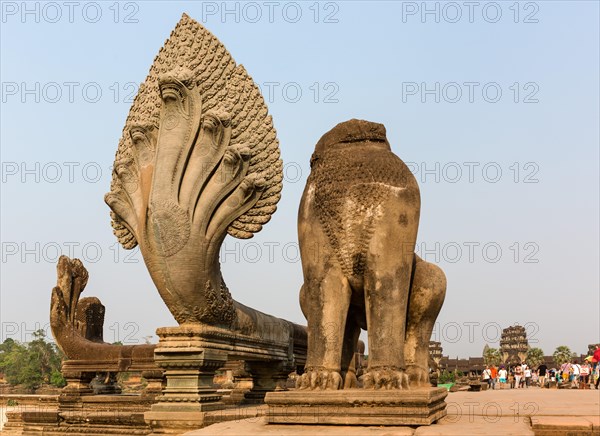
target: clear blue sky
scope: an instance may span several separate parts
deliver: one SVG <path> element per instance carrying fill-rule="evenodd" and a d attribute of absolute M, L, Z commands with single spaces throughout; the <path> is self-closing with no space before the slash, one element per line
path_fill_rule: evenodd
<path fill-rule="evenodd" d="M 140 341 L 160 327 L 176 324 L 151 282 L 140 255 L 117 249 L 102 196 L 109 190 L 110 169 L 136 84 L 143 82 L 154 57 L 183 12 L 203 23 L 247 69 L 266 94 L 279 136 L 286 174 L 283 196 L 273 220 L 251 241 L 226 240 L 222 264 L 225 278 L 234 298 L 257 309 L 298 322 L 304 322 L 297 299 L 302 277 L 297 251 L 296 214 L 314 145 L 320 136 L 340 121 L 355 117 L 385 123 L 393 150 L 414 169 L 421 187 L 422 209 L 418 246 L 423 257 L 440 264 L 448 276 L 447 296 L 435 335 L 450 356 L 479 356 L 486 343 L 497 347 L 499 329 L 519 322 L 547 355 L 563 343 L 579 353 L 600 340 L 599 259 L 599 9 L 596 1 L 480 2 L 471 9 L 462 3 L 423 2 L 259 2 L 249 3 L 135 2 L 26 3 L 2 1 L 1 58 L 2 105 L 1 110 L 1 231 L 2 249 L 1 306 L 2 338 L 28 339 L 27 332 L 48 324 L 50 291 L 55 282 L 55 263 L 59 251 L 82 258 L 91 275 L 86 294 L 99 297 L 106 306 L 105 340 Z"/>

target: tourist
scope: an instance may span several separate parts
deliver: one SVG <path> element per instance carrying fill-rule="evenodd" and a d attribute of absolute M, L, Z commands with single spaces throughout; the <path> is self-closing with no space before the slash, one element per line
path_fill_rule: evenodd
<path fill-rule="evenodd" d="M 570 362 L 566 362 L 561 365 L 560 370 L 559 376 L 560 380 L 559 381 L 560 383 L 564 383 L 570 380 L 571 374 L 571 366 Z"/>
<path fill-rule="evenodd" d="M 572 370 L 572 387 L 578 388 L 579 386 L 579 382 L 580 370 L 581 368 L 577 360 L 573 360 L 573 362 L 571 366 Z"/>
<path fill-rule="evenodd" d="M 528 365 L 524 362 L 521 364 L 522 374 L 520 386 L 521 388 L 525 387 L 525 383 L 526 379 L 525 374 L 525 370 L 527 369 Z"/>
<path fill-rule="evenodd" d="M 483 378 L 483 381 L 487 383 L 488 384 L 488 388 L 492 389 L 492 375 L 491 370 L 487 364 L 482 374 Z"/>
<path fill-rule="evenodd" d="M 544 388 L 545 386 L 545 382 L 547 371 L 547 367 L 543 362 L 542 364 L 538 366 L 537 373 L 539 377 L 540 388 Z"/>
<path fill-rule="evenodd" d="M 498 370 L 498 377 L 501 390 L 506 388 L 507 378 L 507 372 L 503 365 L 502 367 L 501 365 L 499 372 Z"/>
<path fill-rule="evenodd" d="M 491 373 L 491 377 L 492 389 L 495 389 L 498 376 L 498 370 L 495 365 L 492 365 L 490 369 Z"/>
<path fill-rule="evenodd" d="M 595 388 L 599 390 L 600 376 L 600 344 L 597 344 L 592 359 L 593 364 L 594 362 L 594 372 L 596 379 L 595 384 Z"/>
<path fill-rule="evenodd" d="M 532 374 L 531 370 L 528 365 L 525 365 L 524 375 L 525 381 L 525 387 L 528 388 L 529 388 L 531 382 Z"/>
<path fill-rule="evenodd" d="M 520 385 L 523 374 L 523 370 L 521 365 L 516 365 L 514 369 L 515 389 L 517 389 L 521 387 Z"/>
<path fill-rule="evenodd" d="M 591 371 L 591 367 L 587 361 L 583 361 L 585 362 L 580 366 L 580 380 L 581 382 L 579 388 L 582 389 L 589 389 L 589 378 Z"/>

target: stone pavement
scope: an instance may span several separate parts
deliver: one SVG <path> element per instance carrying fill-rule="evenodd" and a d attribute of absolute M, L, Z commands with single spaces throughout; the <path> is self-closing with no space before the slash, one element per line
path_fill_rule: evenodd
<path fill-rule="evenodd" d="M 270 435 L 285 436 L 325 434 L 336 436 L 370 435 L 383 436 L 484 435 L 580 436 L 600 436 L 600 390 L 565 390 L 530 388 L 526 389 L 499 390 L 476 392 L 460 392 L 450 393 L 446 399 L 448 415 L 436 424 L 430 426 L 412 427 L 384 427 L 297 425 L 267 425 L 263 417 L 257 417 L 215 424 L 202 429 L 186 433 L 186 436 L 215 435 L 224 436 L 253 435 Z"/>

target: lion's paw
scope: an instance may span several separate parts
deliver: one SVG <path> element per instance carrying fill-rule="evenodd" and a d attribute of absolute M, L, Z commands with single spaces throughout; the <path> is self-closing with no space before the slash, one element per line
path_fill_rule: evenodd
<path fill-rule="evenodd" d="M 301 376 L 296 380 L 296 387 L 299 389 L 308 389 L 337 390 L 342 388 L 343 384 L 343 379 L 338 371 L 332 371 L 324 369 L 316 369 L 309 369 Z"/>
<path fill-rule="evenodd" d="M 408 389 L 408 378 L 404 372 L 400 370 L 391 368 L 375 368 L 367 371 L 361 378 L 364 388 L 369 389 Z"/>
<path fill-rule="evenodd" d="M 416 365 L 408 365 L 406 369 L 406 374 L 408 378 L 408 383 L 410 388 L 426 387 L 430 386 L 429 375 L 429 369 Z"/>
<path fill-rule="evenodd" d="M 358 382 L 355 371 L 348 371 L 345 376 L 344 379 L 344 389 L 350 389 L 358 387 Z"/>

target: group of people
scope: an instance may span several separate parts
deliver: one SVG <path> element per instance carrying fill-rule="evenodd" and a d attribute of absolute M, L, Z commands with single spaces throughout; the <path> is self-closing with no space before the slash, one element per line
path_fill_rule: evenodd
<path fill-rule="evenodd" d="M 600 344 L 596 349 L 594 355 L 580 363 L 576 360 L 564 363 L 558 368 L 554 368 L 548 369 L 546 365 L 542 363 L 535 369 L 530 368 L 526 362 L 512 366 L 505 367 L 503 364 L 498 369 L 495 365 L 490 366 L 486 366 L 482 373 L 483 381 L 488 383 L 489 388 L 494 389 L 498 386 L 500 388 L 527 388 L 531 386 L 537 386 L 544 388 L 564 383 L 570 383 L 572 388 L 587 389 L 591 389 L 592 384 L 597 389 L 599 389 L 600 379 Z"/>
<path fill-rule="evenodd" d="M 564 383 L 571 382 L 573 387 L 576 387 L 582 389 L 589 389 L 591 383 L 598 389 L 600 378 L 600 364 L 597 362 L 590 364 L 587 360 L 580 364 L 575 360 L 571 363 L 567 362 L 561 365 L 559 372 L 561 378 L 560 382 Z"/>

